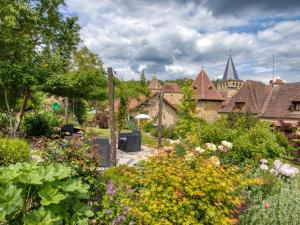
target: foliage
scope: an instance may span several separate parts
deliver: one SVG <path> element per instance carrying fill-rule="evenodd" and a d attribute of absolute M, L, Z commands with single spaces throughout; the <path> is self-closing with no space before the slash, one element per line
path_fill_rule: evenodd
<path fill-rule="evenodd" d="M 3 131 L 9 126 L 9 115 L 5 113 L 0 113 L 0 130 Z"/>
<path fill-rule="evenodd" d="M 64 16 L 60 11 L 61 7 L 65 2 L 62 0 L 46 0 L 28 1 L 26 0 L 12 1 L 5 0 L 0 2 L 0 15 L 1 19 L 0 28 L 1 32 L 0 37 L 0 46 L 2 46 L 0 57 L 0 85 L 2 90 L 8 94 L 7 102 L 11 109 L 6 111 L 10 112 L 17 112 L 15 122 L 15 132 L 18 131 L 27 104 L 33 93 L 41 88 L 54 74 L 64 70 L 72 52 L 79 41 L 79 26 L 75 17 Z M 21 102 L 21 107 L 16 107 L 19 99 Z"/>
<path fill-rule="evenodd" d="M 85 202 L 89 195 L 89 186 L 81 181 L 81 179 L 76 177 L 74 172 L 71 168 L 59 163 L 44 165 L 39 165 L 35 163 L 19 163 L 6 167 L 0 167 L 0 191 L 1 195 L 0 206 L 0 221 L 10 224 L 21 224 L 21 223 L 34 225 L 35 224 L 87 224 L 88 218 L 94 215 Z"/>
<path fill-rule="evenodd" d="M 33 137 L 39 136 L 43 136 L 50 137 L 54 134 L 59 132 L 56 128 L 57 128 L 62 124 L 62 120 L 58 117 L 52 113 L 46 112 L 39 112 L 41 113 L 37 113 L 27 114 L 24 119 L 22 123 L 22 129 L 27 136 L 35 136 Z"/>
<path fill-rule="evenodd" d="M 96 121 L 99 127 L 102 128 L 108 128 L 108 119 L 109 121 L 108 113 L 104 112 L 100 113 L 99 112 L 96 116 Z"/>
<path fill-rule="evenodd" d="M 94 198 L 98 193 L 99 179 L 99 173 L 97 169 L 99 165 L 100 159 L 101 156 L 97 153 L 97 149 L 91 149 L 90 145 L 86 144 L 81 139 L 74 138 L 70 140 L 62 140 L 54 141 L 44 140 L 43 146 L 46 148 L 39 148 L 42 152 L 42 157 L 44 161 L 56 163 L 55 162 L 65 163 L 75 171 L 82 178 L 84 182 L 90 184 L 90 192 Z"/>
<path fill-rule="evenodd" d="M 240 202 L 240 197 L 238 193 L 239 186 L 242 181 L 237 169 L 233 167 L 226 169 L 220 166 L 216 166 L 209 161 L 195 155 L 191 160 L 187 160 L 172 153 L 163 153 L 143 163 L 133 171 L 126 168 L 118 168 L 106 170 L 106 174 L 110 173 L 112 181 L 116 177 L 120 177 L 115 180 L 116 186 L 122 186 L 126 185 L 135 192 L 130 192 L 126 195 L 122 195 L 120 201 L 125 202 L 128 207 L 128 212 L 126 216 L 129 220 L 133 220 L 138 224 L 231 224 L 232 214 Z M 117 210 L 121 211 L 123 206 L 119 206 Z"/>
<path fill-rule="evenodd" d="M 262 122 L 260 122 L 246 132 L 242 132 L 232 140 L 233 144 L 233 149 L 228 155 L 233 161 L 237 162 L 241 162 L 250 160 L 256 162 L 263 158 L 268 158 L 273 159 L 282 155 L 286 150 L 278 144 L 277 139 L 276 133 L 271 129 L 269 124 Z"/>
<path fill-rule="evenodd" d="M 151 93 L 148 87 L 142 84 L 138 81 L 131 80 L 127 81 L 121 81 L 117 80 L 116 85 L 116 95 L 119 99 L 119 103 L 120 102 L 117 114 L 117 127 L 119 132 L 125 127 L 126 123 L 126 117 L 128 113 L 128 104 L 130 100 L 135 99 L 140 100 L 141 95 L 142 96 L 147 96 Z"/>
<path fill-rule="evenodd" d="M 237 113 L 233 112 L 230 112 L 227 117 L 226 119 L 228 123 L 228 127 L 230 127 L 238 129 L 249 129 L 254 126 L 259 122 L 259 118 L 248 113 L 244 114 Z"/>
<path fill-rule="evenodd" d="M 276 132 L 267 122 L 259 121 L 254 117 L 248 115 L 244 116 L 238 116 L 238 118 L 232 116 L 228 119 L 222 118 L 212 123 L 200 123 L 194 128 L 194 132 L 188 137 L 188 141 L 195 146 L 201 146 L 207 143 L 219 144 L 224 140 L 229 141 L 233 143 L 233 149 L 227 154 L 221 156 L 222 159 L 230 163 L 239 163 L 237 164 L 248 162 L 257 164 L 261 158 L 267 158 L 273 159 L 285 153 L 287 144 L 286 139 Z"/>
<path fill-rule="evenodd" d="M 141 85 L 146 86 L 147 84 L 146 75 L 145 77 L 145 72 L 146 71 L 142 70 L 140 76 L 140 81 Z"/>
<path fill-rule="evenodd" d="M 79 124 L 83 124 L 87 119 L 87 105 L 86 101 L 85 101 L 82 99 L 74 99 L 74 113 L 77 119 Z"/>
<path fill-rule="evenodd" d="M 18 162 L 22 162 L 29 161 L 30 155 L 30 151 L 28 143 L 24 140 L 20 139 L 0 138 L 0 165 L 4 165 L 13 164 Z"/>
<path fill-rule="evenodd" d="M 203 120 L 196 116 L 196 101 L 193 97 L 193 90 L 190 86 L 186 86 L 182 88 L 184 94 L 181 103 L 179 113 L 178 111 L 179 117 L 177 123 L 176 129 L 178 134 L 181 138 L 185 138 L 194 131 L 195 127 L 200 123 L 204 122 Z"/>
<path fill-rule="evenodd" d="M 277 224 L 287 224 L 294 225 L 299 224 L 299 217 L 300 211 L 299 200 L 300 202 L 299 192 L 289 185 L 285 185 L 280 191 L 279 193 L 266 197 L 265 199 L 255 204 L 249 206 L 246 211 L 240 216 L 241 224 L 254 225 Z"/>

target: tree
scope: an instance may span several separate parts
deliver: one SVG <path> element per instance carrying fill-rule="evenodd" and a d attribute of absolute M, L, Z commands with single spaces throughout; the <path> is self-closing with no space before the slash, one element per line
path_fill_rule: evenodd
<path fill-rule="evenodd" d="M 190 131 L 191 133 L 193 126 L 198 122 L 202 120 L 196 116 L 196 111 L 197 102 L 194 98 L 194 93 L 192 88 L 190 86 L 188 81 L 186 84 L 182 89 L 184 94 L 182 99 L 181 102 L 178 114 L 179 116 L 177 123 L 176 130 L 180 137 L 185 137 L 187 136 Z"/>
<path fill-rule="evenodd" d="M 117 115 L 117 128 L 119 133 L 125 126 L 126 122 L 126 117 L 128 113 L 128 104 L 131 98 L 132 99 L 139 99 L 142 95 L 147 96 L 150 94 L 150 90 L 147 86 L 143 86 L 140 82 L 133 80 L 129 80 L 131 81 L 118 81 L 117 84 L 116 88 L 117 88 L 116 92 L 116 96 L 119 98 L 120 102 L 119 109 Z"/>
<path fill-rule="evenodd" d="M 142 70 L 140 76 L 140 81 L 141 85 L 146 86 L 147 84 L 147 80 L 146 79 L 144 70 Z"/>
<path fill-rule="evenodd" d="M 0 25 L 0 50 L 0 83 L 3 88 L 3 95 L 7 96 L 6 100 L 7 110 L 9 114 L 17 111 L 15 121 L 14 132 L 18 131 L 23 116 L 29 100 L 33 92 L 40 89 L 53 74 L 66 69 L 67 63 L 70 58 L 71 53 L 79 41 L 79 27 L 76 17 L 66 17 L 61 14 L 59 10 L 60 6 L 64 4 L 64 0 L 19 0 L 15 1 L 5 0 L 0 1 L 0 16 L 1 20 Z M 16 104 L 19 100 L 21 102 L 20 107 Z"/>
<path fill-rule="evenodd" d="M 59 96 L 65 97 L 65 104 L 69 105 L 68 104 L 68 99 L 74 99 L 75 102 L 81 102 L 82 99 L 89 101 L 93 101 L 97 103 L 100 100 L 106 100 L 108 92 L 107 89 L 107 78 L 103 68 L 103 64 L 99 56 L 91 51 L 86 47 L 81 48 L 73 53 L 70 61 L 69 62 L 68 71 L 56 74 L 47 82 L 44 90 L 52 94 Z M 68 107 L 65 107 L 65 122 L 69 121 L 68 120 Z"/>

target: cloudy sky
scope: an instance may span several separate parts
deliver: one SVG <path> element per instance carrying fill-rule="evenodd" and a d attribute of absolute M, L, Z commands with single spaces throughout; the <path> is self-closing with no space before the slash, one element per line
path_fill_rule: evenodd
<path fill-rule="evenodd" d="M 156 73 L 159 79 L 172 79 L 184 77 L 195 78 L 203 66 L 209 76 L 214 79 L 223 75 L 230 49 L 239 77 L 244 80 L 248 79 L 259 80 L 266 82 L 272 78 L 273 53 L 275 57 L 275 76 L 280 77 L 288 82 L 300 81 L 300 0 L 189 0 L 73 0 L 66 0 L 66 6 L 63 10 L 66 15 L 77 15 L 82 28 L 81 33 L 82 43 L 102 57 L 106 67 L 112 66 L 120 77 L 126 79 L 139 78 L 140 71 L 144 69 L 148 80 Z"/>

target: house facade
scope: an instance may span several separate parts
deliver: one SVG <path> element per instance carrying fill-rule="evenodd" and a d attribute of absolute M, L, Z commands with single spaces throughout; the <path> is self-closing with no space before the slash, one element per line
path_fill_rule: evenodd
<path fill-rule="evenodd" d="M 278 120 L 282 120 L 287 122 L 296 123 L 300 120 L 300 82 L 294 83 L 283 83 L 280 79 L 267 85 L 261 82 L 257 81 L 248 80 L 234 96 L 230 99 L 228 103 L 223 109 L 218 112 L 221 114 L 226 114 L 230 112 L 245 113 L 250 113 L 256 115 L 261 118 L 274 122 Z"/>

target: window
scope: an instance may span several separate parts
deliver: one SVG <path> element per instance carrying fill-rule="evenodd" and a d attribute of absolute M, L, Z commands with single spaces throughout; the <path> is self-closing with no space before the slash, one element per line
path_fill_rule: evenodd
<path fill-rule="evenodd" d="M 234 111 L 239 112 L 241 112 L 243 109 L 245 105 L 245 102 L 235 102 L 235 104 Z"/>
<path fill-rule="evenodd" d="M 296 101 L 298 102 L 292 102 L 291 109 L 292 113 L 294 111 L 298 111 L 299 113 L 300 109 L 300 102 Z"/>

